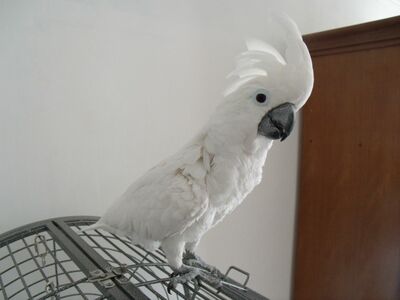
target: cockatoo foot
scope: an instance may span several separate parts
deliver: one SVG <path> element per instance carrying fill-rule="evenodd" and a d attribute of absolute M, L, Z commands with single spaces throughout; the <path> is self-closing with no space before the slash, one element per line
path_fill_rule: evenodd
<path fill-rule="evenodd" d="M 167 288 L 168 293 L 171 294 L 171 290 L 176 288 L 179 283 L 184 284 L 193 281 L 196 287 L 199 285 L 199 281 L 202 280 L 209 284 L 217 289 L 221 288 L 222 284 L 221 279 L 215 276 L 207 271 L 196 267 L 185 265 L 184 264 L 181 268 L 173 272 L 170 276 L 171 278 Z"/>
<path fill-rule="evenodd" d="M 222 279 L 226 276 L 224 274 L 220 272 L 217 268 L 206 263 L 198 256 L 194 253 L 186 250 L 183 256 L 183 263 L 186 265 L 198 268 L 205 270 L 211 274 L 211 275 L 220 279 Z"/>

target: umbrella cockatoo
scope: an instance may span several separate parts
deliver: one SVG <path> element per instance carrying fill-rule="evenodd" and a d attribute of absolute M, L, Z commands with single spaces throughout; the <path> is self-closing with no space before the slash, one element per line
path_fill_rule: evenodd
<path fill-rule="evenodd" d="M 313 84 L 313 70 L 309 52 L 295 23 L 285 16 L 279 15 L 271 18 L 276 30 L 267 41 L 252 39 L 247 41 L 247 51 L 237 56 L 236 69 L 228 76 L 234 80 L 226 90 L 223 102 L 217 108 L 201 131 L 187 144 L 180 150 L 151 169 L 131 185 L 111 206 L 95 225 L 90 226 L 87 230 L 98 228 L 131 238 L 132 243 L 139 244 L 149 251 L 153 251 L 161 247 L 170 265 L 174 270 L 169 287 L 197 278 L 203 279 L 216 286 L 221 285 L 221 274 L 214 268 L 205 264 L 194 253 L 195 249 L 204 233 L 221 221 L 225 216 L 234 210 L 261 180 L 263 167 L 269 150 L 275 140 L 283 140 L 291 133 L 294 122 L 294 115 L 304 104 L 310 95 Z"/>

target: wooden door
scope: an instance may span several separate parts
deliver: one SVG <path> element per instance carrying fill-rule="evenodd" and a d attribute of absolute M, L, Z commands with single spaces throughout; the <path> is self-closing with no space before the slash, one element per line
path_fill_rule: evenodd
<path fill-rule="evenodd" d="M 400 299 L 400 17 L 389 19 L 322 33 L 314 34 L 304 37 L 313 57 L 315 76 L 315 86 L 311 97 L 303 110 L 300 180 L 293 285 L 293 299 L 300 300 L 359 300 Z"/>

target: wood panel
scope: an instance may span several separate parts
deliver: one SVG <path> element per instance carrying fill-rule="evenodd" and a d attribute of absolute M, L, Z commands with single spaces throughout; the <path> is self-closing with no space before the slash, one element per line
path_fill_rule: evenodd
<path fill-rule="evenodd" d="M 351 44 L 361 32 L 356 26 L 351 39 L 351 30 L 345 29 L 342 41 L 337 50 L 328 37 L 332 32 L 310 36 L 306 40 L 312 50 L 315 74 L 315 86 L 312 96 L 303 110 L 302 136 L 299 199 L 297 217 L 297 233 L 293 287 L 293 298 L 297 300 L 329 299 L 346 300 L 359 300 L 400 299 L 400 37 L 400 19 L 395 17 L 389 21 L 369 23 L 370 38 L 363 29 L 360 39 L 368 42 Z M 333 40 L 340 41 L 340 30 L 336 30 Z M 374 28 L 378 28 L 381 35 L 376 35 Z"/>
<path fill-rule="evenodd" d="M 400 16 L 387 19 L 363 24 L 306 35 L 304 39 L 313 57 L 324 55 L 330 55 L 340 53 L 358 51 L 370 49 L 374 49 L 400 44 Z"/>

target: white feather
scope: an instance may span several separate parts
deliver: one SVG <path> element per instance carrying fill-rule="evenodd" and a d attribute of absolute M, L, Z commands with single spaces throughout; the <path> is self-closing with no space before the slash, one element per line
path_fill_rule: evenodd
<path fill-rule="evenodd" d="M 247 77 L 241 78 L 229 86 L 223 93 L 224 97 L 226 97 L 236 91 L 245 84 L 249 82 L 258 77 L 257 75 L 253 75 Z"/>
<path fill-rule="evenodd" d="M 266 76 L 268 75 L 266 71 L 260 68 L 245 68 L 247 69 L 236 70 L 228 74 L 227 78 L 229 78 L 233 76 L 238 76 L 239 78 L 252 77 L 262 76 Z"/>
<path fill-rule="evenodd" d="M 261 54 L 270 54 L 274 56 L 277 61 L 283 65 L 287 64 L 285 59 L 283 57 L 278 51 L 278 50 L 271 45 L 261 40 L 256 39 L 252 38 L 254 39 L 248 39 L 246 42 L 247 47 L 249 51 L 248 53 L 257 52 Z"/>

